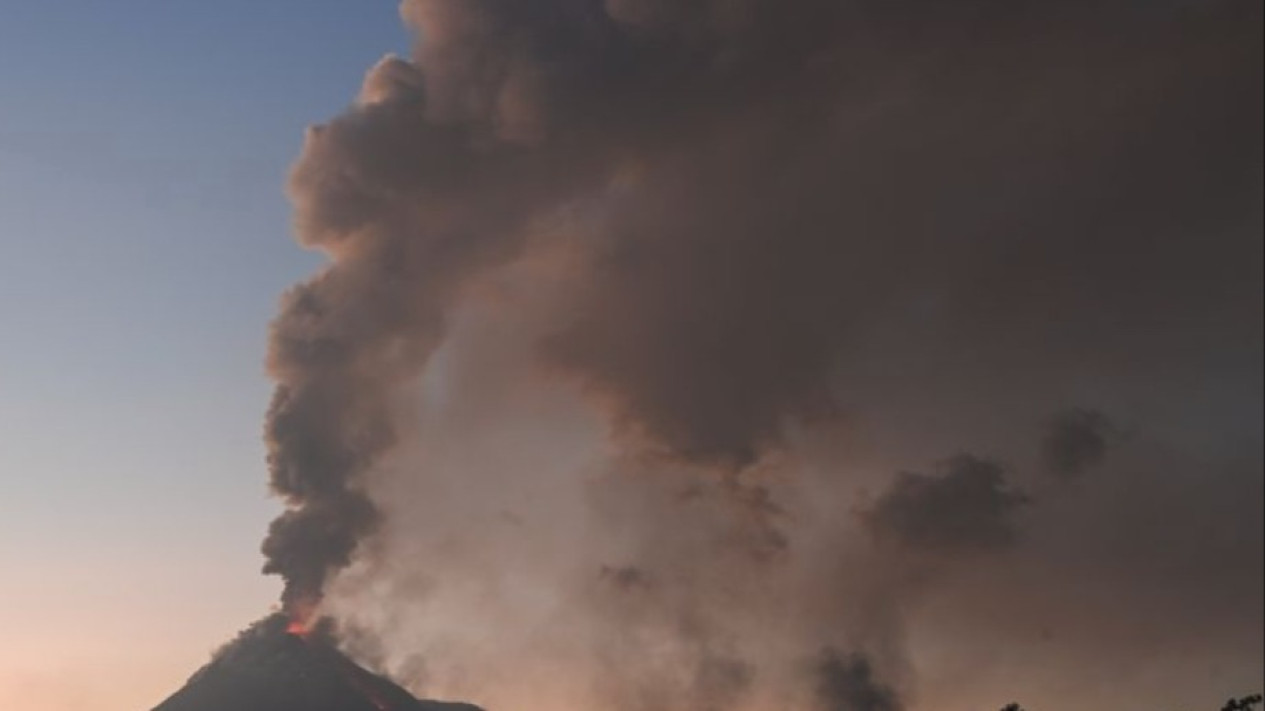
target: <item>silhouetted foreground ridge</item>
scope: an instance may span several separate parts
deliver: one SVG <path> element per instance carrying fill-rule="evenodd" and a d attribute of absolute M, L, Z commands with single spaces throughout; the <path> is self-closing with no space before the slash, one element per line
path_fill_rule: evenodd
<path fill-rule="evenodd" d="M 1265 702 L 1265 697 L 1260 694 L 1255 694 L 1239 698 L 1232 698 L 1227 701 L 1220 711 L 1255 711 L 1257 706 Z M 1025 711 L 1025 709 L 1016 703 L 1011 703 L 1001 709 L 1001 711 Z"/>

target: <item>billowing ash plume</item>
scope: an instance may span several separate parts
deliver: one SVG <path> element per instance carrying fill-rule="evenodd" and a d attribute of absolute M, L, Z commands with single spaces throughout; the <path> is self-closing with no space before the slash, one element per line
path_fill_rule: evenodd
<path fill-rule="evenodd" d="M 288 608 L 317 603 L 327 575 L 347 565 L 360 539 L 374 530 L 378 515 L 363 490 L 364 474 L 380 464 L 396 443 L 400 424 L 396 399 L 399 389 L 418 376 L 443 338 L 449 313 L 469 275 L 513 256 L 518 233 L 550 189 L 539 180 L 551 168 L 513 147 L 480 147 L 478 129 L 428 120 L 423 77 L 411 63 L 387 58 L 373 70 L 355 107 L 335 122 L 311 130 L 291 181 L 298 235 L 302 244 L 327 251 L 334 262 L 326 271 L 286 295 L 281 315 L 274 321 L 268 367 L 278 384 L 266 426 L 272 487 L 291 507 L 273 526 L 264 545 L 268 572 L 282 575 L 286 582 L 285 602 Z"/>
<path fill-rule="evenodd" d="M 273 328 L 268 368 L 278 385 L 266 427 L 273 488 L 287 504 L 264 545 L 268 571 L 284 577 L 287 610 L 300 616 L 324 600 L 397 671 L 420 668 L 441 693 L 508 708 L 607 708 L 619 711 L 814 709 L 823 699 L 801 674 L 814 649 L 833 648 L 840 703 L 885 710 L 933 696 L 938 711 L 993 703 L 942 664 L 957 619 L 1030 651 L 1040 623 L 1077 630 L 1026 670 L 1034 689 L 1076 664 L 1078 650 L 1117 644 L 1113 658 L 1143 660 L 1142 632 L 1205 647 L 1219 659 L 1259 659 L 1259 616 L 1260 490 L 1261 3 L 1232 0 L 1181 3 L 873 0 L 404 0 L 401 14 L 419 37 L 411 56 L 383 59 L 346 113 L 310 131 L 289 183 L 300 243 L 328 254 L 329 267 L 288 293 Z M 1138 434 L 1126 440 L 1095 410 L 1065 412 L 1042 443 L 1030 425 L 1068 402 L 1100 402 Z M 1050 485 L 1031 507 L 1022 493 L 1093 467 L 1111 468 L 1080 491 Z M 931 473 L 892 476 L 954 451 L 988 451 L 1015 469 L 964 456 Z M 1076 599 L 1076 613 L 1108 622 L 1084 632 L 1062 600 Z M 1200 535 L 1161 545 L 1177 520 Z M 1238 590 L 1234 603 L 1205 604 L 1216 589 Z M 979 672 L 1014 667 L 980 659 Z"/>

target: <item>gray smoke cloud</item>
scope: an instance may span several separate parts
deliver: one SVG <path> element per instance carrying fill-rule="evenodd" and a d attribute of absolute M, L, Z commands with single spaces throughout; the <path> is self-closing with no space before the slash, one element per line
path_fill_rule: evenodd
<path fill-rule="evenodd" d="M 1058 413 L 1052 418 L 1043 444 L 1046 466 L 1054 474 L 1065 477 L 1074 477 L 1099 464 L 1105 459 L 1109 448 L 1121 435 L 1119 430 L 1106 415 L 1097 410 L 1076 408 Z"/>
<path fill-rule="evenodd" d="M 940 472 L 934 475 L 902 472 L 890 487 L 861 515 L 872 534 L 878 539 L 917 549 L 926 549 L 946 554 L 992 549 L 1012 545 L 1017 537 L 1017 524 L 1014 518 L 1018 510 L 1032 501 L 1027 496 L 1007 485 L 1004 469 L 996 463 L 967 455 L 959 455 L 942 463 Z"/>
<path fill-rule="evenodd" d="M 267 571 L 283 577 L 287 610 L 330 607 L 398 674 L 495 708 L 612 708 L 620 711 L 813 708 L 823 702 L 801 673 L 807 649 L 855 650 L 839 667 L 911 708 L 970 709 L 1005 694 L 970 685 L 986 683 L 989 669 L 1040 694 L 1056 685 L 1033 670 L 1088 674 L 1085 662 L 1117 626 L 1118 659 L 1152 658 L 1178 641 L 1217 667 L 1207 678 L 1241 680 L 1260 656 L 1261 40 L 1259 2 L 1062 3 L 918 0 L 405 0 L 401 14 L 419 38 L 410 57 L 388 57 L 371 70 L 355 103 L 341 116 L 311 130 L 289 181 L 298 241 L 329 256 L 328 267 L 285 297 L 273 328 L 267 369 L 278 385 L 266 426 L 272 487 L 287 506 L 264 543 Z M 1018 662 L 994 663 L 964 646 L 984 682 L 954 671 L 943 648 L 967 635 L 952 620 L 977 621 L 968 635 L 1015 647 Z M 1139 433 L 1127 441 L 1095 410 L 1066 411 L 1039 432 L 1033 423 L 1069 402 L 1095 402 Z M 986 451 L 1014 467 L 958 457 L 931 474 L 903 474 L 951 451 Z M 1236 591 L 1225 605 L 1206 605 L 1206 584 Z M 1083 490 L 1057 483 L 1095 466 Z M 1154 691 L 1168 701 L 1200 689 Z M 1039 627 L 1065 630 L 1053 643 Z"/>
<path fill-rule="evenodd" d="M 854 655 L 844 657 L 834 650 L 826 650 L 818 666 L 818 691 L 822 711 L 900 711 L 904 708 L 895 691 L 877 681 L 869 661 L 864 656 Z"/>

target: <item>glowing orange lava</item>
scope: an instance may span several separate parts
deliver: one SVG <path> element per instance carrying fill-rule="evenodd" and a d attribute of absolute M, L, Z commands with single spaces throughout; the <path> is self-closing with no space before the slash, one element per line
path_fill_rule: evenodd
<path fill-rule="evenodd" d="M 288 618 L 286 633 L 299 638 L 308 639 L 312 633 L 312 623 L 317 616 L 316 614 L 318 603 L 312 600 L 305 599 L 292 602 L 284 611 Z"/>

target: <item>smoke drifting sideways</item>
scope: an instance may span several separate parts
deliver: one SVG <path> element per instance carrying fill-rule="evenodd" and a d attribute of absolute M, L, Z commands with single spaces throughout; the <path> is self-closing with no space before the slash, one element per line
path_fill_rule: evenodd
<path fill-rule="evenodd" d="M 1139 653 L 1148 634 L 1190 636 L 1221 664 L 1246 649 L 1259 660 L 1259 615 L 1260 491 L 1261 48 L 1259 3 L 838 2 L 823 0 L 405 0 L 400 12 L 419 37 L 411 57 L 383 59 L 346 113 L 309 131 L 289 184 L 299 242 L 329 255 L 328 268 L 286 294 L 272 331 L 267 368 L 277 387 L 266 425 L 272 488 L 287 504 L 265 541 L 266 571 L 283 577 L 285 610 L 304 617 L 323 604 L 344 619 L 344 636 L 436 693 L 525 709 L 902 708 L 920 688 L 944 709 L 993 697 L 977 688 L 938 681 L 931 657 L 952 631 L 926 612 L 947 604 L 1008 642 L 1027 633 L 1024 618 L 1077 628 L 1069 608 L 1049 605 L 1038 588 L 1097 582 L 1081 613 L 1111 618 L 1108 597 L 1139 596 L 1123 647 Z M 1043 669 L 1068 671 L 1097 641 L 1087 632 L 1050 652 Z M 1166 579 L 1180 570 L 1237 591 L 1226 605 L 1203 606 L 1206 586 Z M 1148 536 L 1176 526 L 1209 543 L 1162 547 Z M 887 478 L 963 450 L 939 472 Z M 987 606 L 1014 611 L 1007 623 L 965 614 Z M 1129 440 L 1089 403 L 1130 424 Z M 515 678 L 560 679 L 530 693 Z M 1094 466 L 1083 490 L 1064 485 Z M 1023 573 L 1009 589 L 992 576 Z M 391 654 L 420 646 L 424 659 Z"/>

